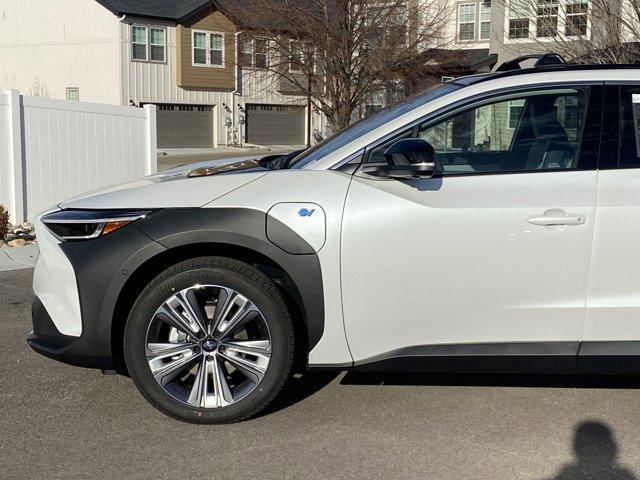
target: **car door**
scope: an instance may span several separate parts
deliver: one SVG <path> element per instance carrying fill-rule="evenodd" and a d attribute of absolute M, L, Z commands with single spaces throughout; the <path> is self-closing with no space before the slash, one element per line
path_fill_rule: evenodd
<path fill-rule="evenodd" d="M 505 355 L 567 358 L 563 368 L 575 369 L 575 358 L 584 322 L 586 293 L 596 197 L 596 166 L 602 108 L 602 86 L 588 86 L 561 86 L 504 93 L 473 102 L 397 134 L 401 137 L 410 134 L 428 140 L 436 149 L 437 173 L 429 179 L 402 180 L 378 179 L 356 172 L 347 197 L 343 223 L 341 259 L 344 319 L 347 337 L 356 365 L 384 369 L 404 359 L 412 361 L 411 368 L 430 369 L 431 361 L 418 368 L 415 360 L 447 356 Z M 370 146 L 364 161 L 378 161 L 393 138 Z"/>
<path fill-rule="evenodd" d="M 639 368 L 640 347 L 640 257 L 637 253 L 640 240 L 640 197 L 638 193 L 640 186 L 640 81 L 628 81 L 621 84 L 611 84 L 606 87 L 605 112 L 602 153 L 599 165 L 597 211 L 588 293 L 586 318 L 579 365 L 583 373 L 637 373 Z"/>

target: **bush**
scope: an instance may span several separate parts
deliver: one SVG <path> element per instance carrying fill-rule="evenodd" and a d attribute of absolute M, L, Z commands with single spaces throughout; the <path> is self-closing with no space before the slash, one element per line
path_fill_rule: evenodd
<path fill-rule="evenodd" d="M 5 209 L 4 205 L 0 204 L 0 240 L 4 240 L 6 234 L 8 233 L 9 215 L 8 211 Z"/>

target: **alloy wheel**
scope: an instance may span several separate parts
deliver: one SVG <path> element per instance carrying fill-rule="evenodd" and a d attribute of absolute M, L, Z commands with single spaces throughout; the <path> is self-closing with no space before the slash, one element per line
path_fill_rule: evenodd
<path fill-rule="evenodd" d="M 227 287 L 218 285 L 195 285 L 173 293 L 157 308 L 148 326 L 145 346 L 147 362 L 156 381 L 167 393 L 179 401 L 190 406 L 202 408 L 218 408 L 233 404 L 250 394 L 260 384 L 268 369 L 271 356 L 271 336 L 263 314 L 251 300 L 239 292 Z"/>

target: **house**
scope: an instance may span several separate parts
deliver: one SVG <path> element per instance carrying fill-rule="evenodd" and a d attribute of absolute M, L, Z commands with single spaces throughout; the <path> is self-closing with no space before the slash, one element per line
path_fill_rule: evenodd
<path fill-rule="evenodd" d="M 260 26 L 249 24 L 242 10 L 248 8 L 247 0 L 70 0 L 60 1 L 22 0 L 0 0 L 0 88 L 15 88 L 29 95 L 123 105 L 157 104 L 158 147 L 207 147 L 236 143 L 303 145 L 314 131 L 327 134 L 327 120 L 285 79 L 275 80 L 264 68 L 267 61 L 267 41 L 251 34 Z M 439 45 L 431 45 L 424 52 L 424 62 L 438 62 L 442 74 L 425 80 L 413 81 L 411 72 L 364 101 L 354 118 L 366 116 L 406 95 L 456 76 L 489 71 L 497 64 L 524 53 L 557 49 L 560 40 L 592 40 L 591 2 L 587 0 L 545 0 L 544 8 L 539 8 L 537 0 L 445 0 L 450 9 L 444 34 Z M 421 0 L 407 0 L 409 11 L 421 12 Z"/>
<path fill-rule="evenodd" d="M 181 0 L 67 0 L 63 1 L 15 0 L 0 0 L 0 87 L 17 89 L 28 95 L 121 105 L 157 104 L 158 147 L 210 147 L 244 141 L 250 143 L 304 145 L 310 132 L 307 120 L 307 99 L 267 81 L 261 71 L 264 58 L 259 38 L 241 42 L 243 26 L 231 12 L 238 1 Z M 324 130 L 323 117 L 311 111 L 311 129 Z M 241 68 L 237 60 L 239 53 L 245 61 Z"/>

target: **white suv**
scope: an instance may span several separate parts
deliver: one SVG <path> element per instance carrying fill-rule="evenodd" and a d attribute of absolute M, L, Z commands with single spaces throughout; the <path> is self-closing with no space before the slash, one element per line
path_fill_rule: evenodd
<path fill-rule="evenodd" d="M 636 66 L 573 67 L 564 65 L 557 56 L 543 55 L 534 68 L 519 69 L 513 61 L 498 72 L 453 80 L 373 115 L 311 149 L 297 154 L 161 174 L 65 202 L 36 219 L 41 252 L 34 276 L 33 329 L 28 341 L 37 352 L 73 364 L 130 374 L 140 391 L 155 407 L 173 417 L 192 422 L 231 422 L 254 415 L 275 397 L 294 368 L 352 369 L 356 371 L 452 371 L 640 374 L 640 68 Z"/>

